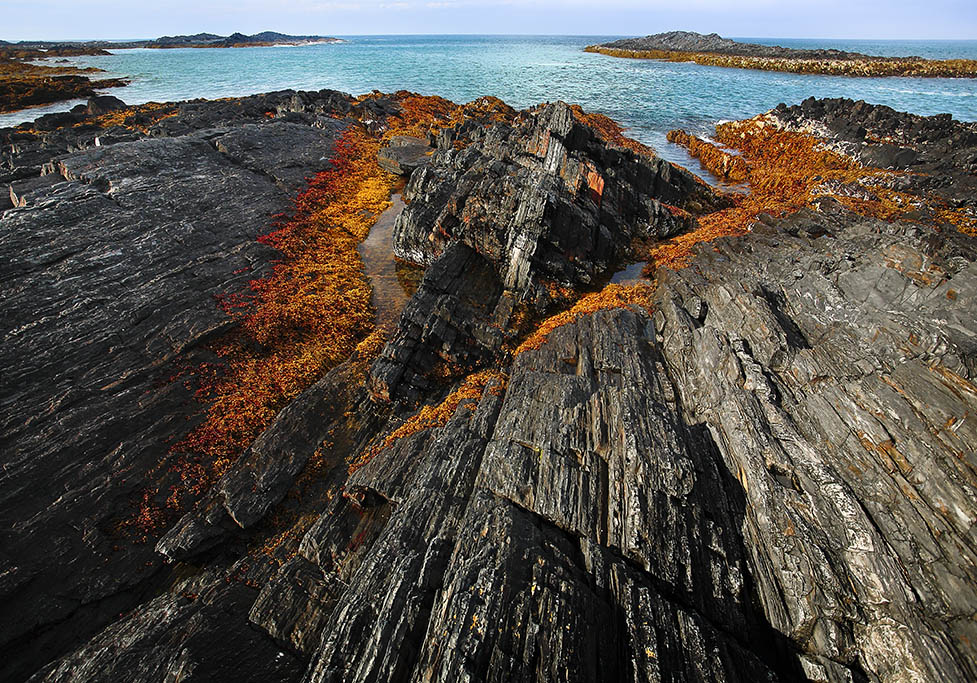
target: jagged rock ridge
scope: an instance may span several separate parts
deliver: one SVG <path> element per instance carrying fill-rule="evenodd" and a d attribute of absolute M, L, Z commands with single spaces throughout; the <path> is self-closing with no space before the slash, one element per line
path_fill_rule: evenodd
<path fill-rule="evenodd" d="M 851 214 L 828 197 L 780 221 L 765 216 L 747 236 L 712 241 L 683 271 L 659 271 L 649 306 L 597 311 L 555 329 L 540 347 L 508 358 L 491 339 L 489 319 L 509 320 L 502 298 L 533 300 L 539 280 L 558 274 L 571 284 L 585 283 L 613 266 L 614 257 L 577 265 L 559 232 L 581 227 L 580 240 L 674 229 L 649 208 L 665 202 L 720 202 L 679 174 L 663 185 L 655 161 L 621 154 L 592 138 L 578 146 L 560 105 L 550 105 L 509 124 L 441 141 L 429 165 L 413 171 L 397 240 L 431 265 L 379 362 L 353 357 L 288 406 L 199 511 L 176 525 L 159 549 L 180 561 L 161 592 L 35 675 L 37 680 L 159 680 L 451 681 L 464 680 L 722 680 L 918 681 L 967 680 L 977 676 L 973 614 L 977 606 L 974 457 L 977 405 L 977 244 L 973 237 L 908 222 L 888 223 Z M 373 398 L 392 364 L 407 365 L 422 352 L 459 358 L 469 354 L 469 370 L 503 363 L 479 396 L 465 400 L 446 423 L 395 440 L 351 473 L 347 462 L 403 423 L 415 400 L 438 402 L 451 387 L 413 382 L 414 395 Z M 301 504 L 309 523 L 270 555 L 252 548 L 262 523 L 316 450 L 323 494 Z M 774 117 L 811 131 L 832 117 L 837 129 L 885 128 L 891 116 L 847 103 L 820 103 Z M 498 234 L 539 237 L 524 267 L 530 276 L 507 281 L 512 253 Z M 598 203 L 572 169 L 588 160 L 613 196 L 642 200 Z M 931 132 L 919 125 L 889 138 L 925 161 Z M 509 196 L 552 208 L 520 213 Z M 623 206 L 645 210 L 650 222 L 635 221 Z M 189 124 L 182 116 L 167 124 L 174 132 Z"/>

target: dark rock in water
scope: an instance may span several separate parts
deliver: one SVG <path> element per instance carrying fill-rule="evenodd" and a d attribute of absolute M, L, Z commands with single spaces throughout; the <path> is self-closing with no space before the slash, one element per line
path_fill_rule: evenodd
<path fill-rule="evenodd" d="M 85 112 L 92 116 L 97 116 L 126 108 L 127 105 L 120 99 L 113 96 L 105 95 L 103 96 L 97 96 L 89 99 Z"/>
<path fill-rule="evenodd" d="M 505 339 L 503 331 L 512 307 L 510 299 L 503 297 L 504 290 L 492 263 L 462 243 L 452 243 L 441 257 L 429 267 L 417 291 L 403 311 L 396 334 L 371 369 L 370 389 L 373 395 L 383 401 L 399 400 L 415 404 L 440 383 L 435 371 L 449 369 L 448 374 L 462 375 L 493 360 Z"/>
<path fill-rule="evenodd" d="M 387 346 L 372 367 L 355 355 L 293 401 L 196 509 L 173 526 L 158 548 L 176 562 L 168 576 L 153 567 L 149 545 L 110 552 L 105 526 L 129 479 L 163 456 L 159 444 L 185 429 L 182 388 L 151 389 L 161 359 L 190 355 L 224 320 L 203 303 L 242 259 L 264 263 L 243 227 L 286 200 L 288 157 L 275 147 L 305 121 L 311 132 L 331 96 L 305 93 L 192 106 L 156 131 L 182 134 L 60 155 L 48 165 L 50 183 L 14 185 L 27 206 L 6 211 L 0 224 L 22 257 L 7 264 L 3 364 L 12 369 L 3 404 L 19 406 L 4 424 L 3 549 L 14 560 L 0 577 L 4 606 L 5 678 L 42 680 L 483 681 L 937 681 L 977 679 L 977 495 L 977 341 L 977 240 L 934 226 L 860 218 L 827 198 L 780 220 L 764 215 L 745 236 L 711 241 L 684 270 L 657 272 L 649 308 L 598 310 L 554 328 L 540 347 L 511 356 L 500 352 L 516 302 L 543 311 L 546 279 L 580 286 L 606 276 L 633 239 L 667 235 L 682 227 L 666 204 L 695 210 L 722 202 L 683 171 L 606 145 L 556 104 L 523 113 L 513 124 L 465 126 L 442 136 L 431 164 L 412 173 L 397 248 L 430 265 Z M 832 133 L 831 145 L 850 152 L 877 145 L 930 174 L 921 181 L 953 198 L 967 182 L 966 153 L 940 155 L 941 132 L 967 144 L 970 125 L 903 115 L 844 101 L 811 101 L 769 114 L 778 125 Z M 484 367 L 501 371 L 439 420 L 419 420 L 387 440 L 413 414 L 408 403 L 438 404 L 453 388 L 452 379 Z M 29 145 L 5 158 L 7 174 L 37 163 L 42 151 Z M 297 120 L 257 125 L 266 107 L 290 107 Z M 272 520 L 289 513 L 300 521 L 283 532 Z M 229 159 L 214 142 L 225 137 L 237 152 Z M 51 150 L 74 138 L 51 136 Z"/>

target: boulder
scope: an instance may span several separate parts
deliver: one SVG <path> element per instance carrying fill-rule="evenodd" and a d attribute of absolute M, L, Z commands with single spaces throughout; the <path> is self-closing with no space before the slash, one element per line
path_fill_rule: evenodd
<path fill-rule="evenodd" d="M 87 104 L 86 113 L 91 116 L 97 116 L 109 113 L 117 110 L 124 109 L 128 106 L 120 99 L 110 95 L 102 95 L 90 98 Z"/>

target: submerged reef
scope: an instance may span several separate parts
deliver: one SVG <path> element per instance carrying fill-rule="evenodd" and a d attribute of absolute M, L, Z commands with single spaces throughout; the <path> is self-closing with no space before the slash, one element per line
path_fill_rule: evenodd
<path fill-rule="evenodd" d="M 693 32 L 676 31 L 637 38 L 624 39 L 602 44 L 587 46 L 584 51 L 622 58 L 653 59 L 674 62 L 693 62 L 702 65 L 770 71 L 863 77 L 901 76 L 910 77 L 948 77 L 977 78 L 977 60 L 963 59 L 931 60 L 913 56 L 905 57 L 882 57 L 829 49 L 797 49 L 738 42 L 712 34 L 705 35 Z"/>
<path fill-rule="evenodd" d="M 69 681 L 939 681 L 977 678 L 977 474 L 977 179 L 977 127 L 944 116 L 920 117 L 861 102 L 813 99 L 719 126 L 710 140 L 677 130 L 669 136 L 721 176 L 748 184 L 748 194 L 725 194 L 631 139 L 610 119 L 558 101 L 518 111 L 489 96 L 463 105 L 406 92 L 351 95 L 327 90 L 128 107 L 113 98 L 0 131 L 0 228 L 4 237 L 0 526 L 0 675 L 4 680 Z M 391 230 L 389 260 L 406 302 L 393 323 L 379 313 L 373 272 L 359 249 L 380 217 Z M 611 282 L 616 272 L 644 262 L 640 280 Z"/>

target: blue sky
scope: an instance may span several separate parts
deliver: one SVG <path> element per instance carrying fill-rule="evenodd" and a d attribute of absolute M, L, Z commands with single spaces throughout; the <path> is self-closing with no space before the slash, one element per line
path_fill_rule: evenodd
<path fill-rule="evenodd" d="M 893 0 L 874 2 L 851 0 L 603 0 L 217 0 L 163 0 L 157 3 L 128 0 L 0 0 L 0 40 L 42 39 L 133 38 L 206 31 L 222 34 L 274 30 L 289 33 L 331 35 L 403 33 L 490 33 L 610 35 L 639 35 L 677 29 L 717 32 L 727 36 L 841 38 L 977 39 L 977 0 Z"/>

